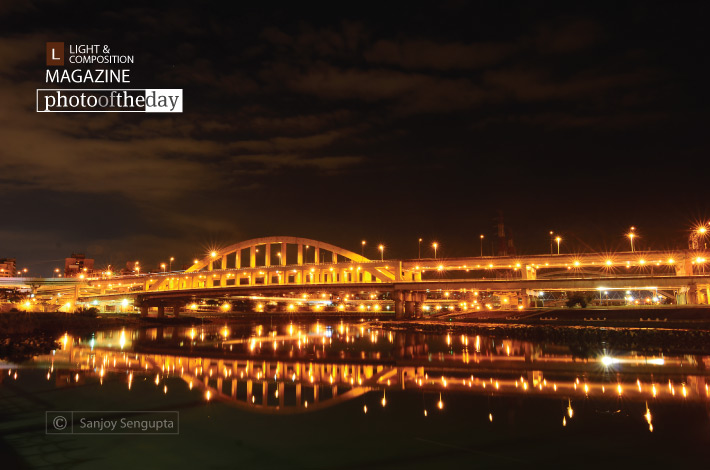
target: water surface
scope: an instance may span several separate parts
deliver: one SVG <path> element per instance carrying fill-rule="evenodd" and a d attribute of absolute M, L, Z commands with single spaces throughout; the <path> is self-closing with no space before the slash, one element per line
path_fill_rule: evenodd
<path fill-rule="evenodd" d="M 707 369 L 709 357 L 667 354 L 643 355 L 634 351 L 614 351 L 602 344 L 581 358 L 567 346 L 479 336 L 392 331 L 361 323 L 326 322 L 294 323 L 250 323 L 106 331 L 83 337 L 61 336 L 60 349 L 20 365 L 4 363 L 0 381 L 2 450 L 7 462 L 19 468 L 124 468 L 128 465 L 158 468 L 293 468 L 421 468 L 448 464 L 495 468 L 530 466 L 596 468 L 705 464 L 704 450 L 710 442 Z M 180 435 L 45 435 L 45 412 L 55 410 L 90 411 L 98 418 L 106 411 L 179 411 Z"/>

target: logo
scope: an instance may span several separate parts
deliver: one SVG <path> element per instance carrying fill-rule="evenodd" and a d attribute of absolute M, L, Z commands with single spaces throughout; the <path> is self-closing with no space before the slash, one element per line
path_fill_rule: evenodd
<path fill-rule="evenodd" d="M 47 53 L 46 62 L 46 66 L 64 66 L 65 61 L 64 46 L 64 42 L 46 42 L 46 55 Z"/>

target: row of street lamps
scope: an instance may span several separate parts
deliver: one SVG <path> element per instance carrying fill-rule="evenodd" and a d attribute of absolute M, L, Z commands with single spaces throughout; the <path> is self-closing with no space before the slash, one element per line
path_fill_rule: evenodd
<path fill-rule="evenodd" d="M 560 246 L 563 239 L 560 235 L 555 236 L 554 231 L 549 231 L 550 239 L 550 254 L 553 254 L 555 243 L 557 250 L 557 254 L 560 255 Z M 630 242 L 631 252 L 635 252 L 634 239 L 638 237 L 635 226 L 631 226 L 629 231 L 626 235 Z M 693 232 L 696 238 L 704 236 L 709 230 L 704 224 Z M 483 242 L 485 235 L 480 233 L 479 237 L 480 243 L 480 256 L 483 257 Z M 439 242 L 433 242 L 431 246 L 434 251 L 434 257 L 436 260 L 439 246 Z M 381 261 L 384 261 L 384 252 L 385 246 L 379 243 L 378 248 L 381 257 Z M 421 246 L 423 239 L 418 237 L 418 259 L 421 259 Z M 367 243 L 366 240 L 361 240 L 361 254 L 364 258 L 364 250 Z M 169 263 L 169 270 L 172 271 L 172 263 L 175 258 L 170 256 Z M 161 267 L 165 273 L 166 263 L 161 263 Z M 212 257 L 216 257 L 216 252 L 212 252 Z M 281 252 L 276 254 L 281 259 Z M 195 265 L 199 260 L 194 260 Z"/>

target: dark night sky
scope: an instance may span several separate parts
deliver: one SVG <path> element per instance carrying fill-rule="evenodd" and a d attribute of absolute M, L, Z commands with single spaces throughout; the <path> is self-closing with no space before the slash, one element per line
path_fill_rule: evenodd
<path fill-rule="evenodd" d="M 291 235 L 315 238 L 358 251 L 363 238 L 373 252 L 379 242 L 387 244 L 387 256 L 416 257 L 417 238 L 439 241 L 443 257 L 478 253 L 479 233 L 492 234 L 494 216 L 502 210 L 520 253 L 549 251 L 549 229 L 565 236 L 566 250 L 622 249 L 627 228 L 636 224 L 643 243 L 653 248 L 683 247 L 690 227 L 707 216 L 707 29 L 708 7 L 702 3 L 620 2 L 447 2 L 401 6 L 392 2 L 316 5 L 249 2 L 249 6 L 168 2 L 161 8 L 125 1 L 100 11 L 97 2 L 1 2 L 0 9 L 0 255 L 18 257 L 18 265 L 45 274 L 73 251 L 85 252 L 103 264 L 139 259 L 149 268 L 173 255 L 182 263 L 204 253 L 208 246 L 268 235 Z M 131 88 L 184 88 L 184 114 L 35 114 L 35 89 L 44 87 L 46 41 L 110 45 L 113 53 L 134 54 Z"/>

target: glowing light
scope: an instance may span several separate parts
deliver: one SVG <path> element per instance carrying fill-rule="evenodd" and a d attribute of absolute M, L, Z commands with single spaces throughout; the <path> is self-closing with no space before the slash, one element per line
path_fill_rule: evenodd
<path fill-rule="evenodd" d="M 613 364 L 618 362 L 618 360 L 610 357 L 608 356 L 603 356 L 601 359 L 602 364 L 606 367 L 608 367 L 612 365 Z"/>

